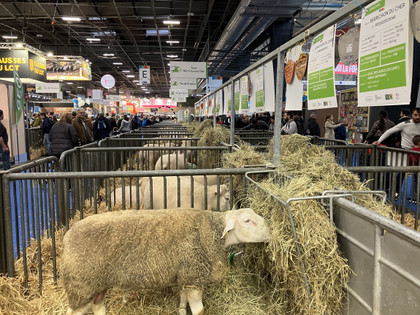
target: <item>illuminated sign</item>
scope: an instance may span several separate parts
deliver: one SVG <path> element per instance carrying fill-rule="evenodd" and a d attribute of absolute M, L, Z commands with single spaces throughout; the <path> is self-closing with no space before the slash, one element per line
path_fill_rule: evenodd
<path fill-rule="evenodd" d="M 88 62 L 81 60 L 68 60 L 62 59 L 58 61 L 47 60 L 47 80 L 52 80 L 75 81 L 91 81 L 92 79 L 91 68 Z"/>
<path fill-rule="evenodd" d="M 25 50 L 0 50 L 0 78 L 13 78 L 13 74 L 14 70 L 16 70 L 20 78 L 28 78 L 40 81 L 46 81 L 46 61 L 43 57 L 27 51 Z"/>

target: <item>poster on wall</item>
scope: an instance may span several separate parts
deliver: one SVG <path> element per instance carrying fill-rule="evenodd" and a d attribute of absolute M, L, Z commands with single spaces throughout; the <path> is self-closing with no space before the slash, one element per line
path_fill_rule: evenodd
<path fill-rule="evenodd" d="M 335 34 L 335 25 L 329 27 L 323 32 L 314 38 L 309 55 L 308 72 L 308 109 L 312 110 L 337 107 L 334 72 Z"/>
<path fill-rule="evenodd" d="M 249 81 L 248 76 L 243 76 L 242 78 L 241 76 L 240 83 L 241 87 L 240 88 L 240 106 L 239 113 L 243 113 L 242 114 L 250 112 L 249 111 L 249 94 L 248 96 L 249 88 Z"/>
<path fill-rule="evenodd" d="M 359 73 L 358 88 L 359 106 L 377 106 L 406 104 L 410 103 L 411 85 L 412 57 L 412 36 L 409 24 L 409 0 L 378 0 L 368 6 L 362 15 L 362 20 L 360 36 L 359 55 Z"/>
<path fill-rule="evenodd" d="M 285 109 L 288 111 L 292 111 L 296 110 L 301 111 L 303 104 L 302 100 L 303 96 L 303 85 L 302 81 L 297 78 L 295 78 L 291 83 L 286 85 L 286 105 Z M 286 60 L 291 60 L 295 62 L 298 60 L 301 54 L 301 46 L 297 45 L 290 50 L 286 55 Z"/>

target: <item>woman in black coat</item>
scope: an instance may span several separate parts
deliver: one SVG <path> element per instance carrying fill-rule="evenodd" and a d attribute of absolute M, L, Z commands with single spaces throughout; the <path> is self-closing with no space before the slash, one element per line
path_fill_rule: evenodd
<path fill-rule="evenodd" d="M 54 124 L 50 131 L 49 136 L 51 143 L 49 151 L 49 155 L 55 156 L 60 159 L 61 154 L 65 151 L 73 148 L 73 147 L 78 145 L 78 139 L 77 134 L 75 128 L 72 124 L 72 117 L 71 113 L 67 113 L 63 115 L 58 123 Z"/>

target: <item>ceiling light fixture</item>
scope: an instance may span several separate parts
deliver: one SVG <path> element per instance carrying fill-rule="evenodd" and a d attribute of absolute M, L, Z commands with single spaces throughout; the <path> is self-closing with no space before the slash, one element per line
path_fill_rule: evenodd
<path fill-rule="evenodd" d="M 52 52 L 48 52 L 47 55 L 49 57 L 53 56 L 53 53 Z"/>
<path fill-rule="evenodd" d="M 123 63 L 121 62 L 113 62 L 113 65 L 123 65 Z"/>
<path fill-rule="evenodd" d="M 14 46 L 17 48 L 23 48 L 23 44 L 22 43 L 18 43 Z"/>
<path fill-rule="evenodd" d="M 147 94 L 150 94 L 150 92 L 148 91 L 144 92 Z"/>
<path fill-rule="evenodd" d="M 137 76 L 133 75 L 130 74 L 126 76 L 129 78 L 132 78 Z"/>
<path fill-rule="evenodd" d="M 99 38 L 86 38 L 87 41 L 94 42 L 99 42 L 102 40 Z"/>
<path fill-rule="evenodd" d="M 62 17 L 62 20 L 65 21 L 69 21 L 80 22 L 81 20 L 81 18 L 79 17 L 72 17 L 68 16 L 70 17 Z"/>
<path fill-rule="evenodd" d="M 130 73 L 132 71 L 128 70 L 122 70 L 123 73 Z"/>
<path fill-rule="evenodd" d="M 103 56 L 106 57 L 112 57 L 115 55 L 112 53 L 104 53 Z"/>
<path fill-rule="evenodd" d="M 163 23 L 167 25 L 179 25 L 180 23 L 180 21 L 178 20 L 164 20 Z"/>
<path fill-rule="evenodd" d="M 167 55 L 168 58 L 178 58 L 178 55 Z"/>
<path fill-rule="evenodd" d="M 5 39 L 16 39 L 19 37 L 12 35 L 3 35 L 2 38 Z"/>
<path fill-rule="evenodd" d="M 179 44 L 180 41 L 176 40 L 167 40 L 166 43 L 171 44 Z"/>

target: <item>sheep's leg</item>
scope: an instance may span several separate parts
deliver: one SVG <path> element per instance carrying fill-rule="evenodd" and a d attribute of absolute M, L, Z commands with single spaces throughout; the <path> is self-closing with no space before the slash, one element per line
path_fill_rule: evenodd
<path fill-rule="evenodd" d="M 188 300 L 187 299 L 187 294 L 185 289 L 183 289 L 182 291 L 181 289 L 180 296 L 179 313 L 179 315 L 186 315 L 187 313 L 186 309 L 187 307 Z"/>
<path fill-rule="evenodd" d="M 78 309 L 74 310 L 73 310 L 69 307 L 66 313 L 66 315 L 82 315 L 86 314 L 91 308 L 92 304 L 91 302 L 86 305 Z"/>
<path fill-rule="evenodd" d="M 95 315 L 105 315 L 106 313 L 105 309 L 104 298 L 106 291 L 105 289 L 104 291 L 100 292 L 95 298 L 92 305 L 92 310 L 94 314 Z"/>
<path fill-rule="evenodd" d="M 202 291 L 197 289 L 187 289 L 187 299 L 191 309 L 192 315 L 203 315 L 204 313 L 204 307 L 202 301 Z"/>

